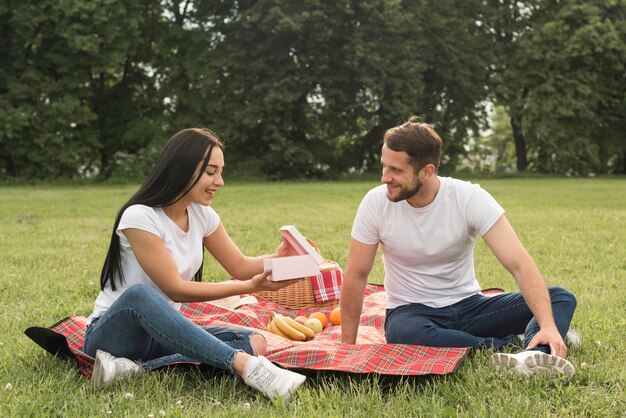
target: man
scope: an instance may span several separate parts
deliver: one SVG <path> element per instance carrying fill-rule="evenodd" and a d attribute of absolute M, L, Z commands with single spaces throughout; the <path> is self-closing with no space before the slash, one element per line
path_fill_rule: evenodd
<path fill-rule="evenodd" d="M 536 265 L 521 243 L 499 204 L 485 191 L 476 184 L 436 175 L 443 142 L 431 126 L 413 118 L 385 132 L 381 158 L 382 170 L 381 185 L 369 191 L 361 203 L 353 225 L 351 245 L 341 295 L 342 342 L 352 344 L 356 342 L 365 286 L 380 244 L 385 268 L 385 286 L 388 298 L 385 328 L 388 343 L 414 344 L 441 347 L 503 348 L 524 332 L 524 351 L 513 354 L 495 353 L 491 360 L 493 366 L 527 375 L 535 373 L 571 377 L 575 368 L 565 359 L 567 348 L 564 342 L 576 305 L 576 298 L 566 290 L 556 287 L 547 288 Z M 478 235 L 482 237 L 501 264 L 512 274 L 522 292 L 489 297 L 482 295 L 474 273 L 473 252 Z"/>

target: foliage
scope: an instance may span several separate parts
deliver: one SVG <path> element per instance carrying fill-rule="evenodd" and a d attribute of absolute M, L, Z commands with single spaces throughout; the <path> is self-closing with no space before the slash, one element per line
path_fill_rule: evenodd
<path fill-rule="evenodd" d="M 46 0 L 37 2 L 10 2 L 0 9 L 3 39 L 0 49 L 3 63 L 0 74 L 0 90 L 2 94 L 0 110 L 0 125 L 4 128 L 0 135 L 0 169 L 10 176 L 43 178 L 70 177 L 100 169 L 106 176 L 114 169 L 116 155 L 121 152 L 136 153 L 162 134 L 158 128 L 158 114 L 155 110 L 154 84 L 143 67 L 149 62 L 150 31 L 144 26 L 150 14 L 149 2 L 101 0 L 86 2 L 77 0 L 57 1 Z"/>
<path fill-rule="evenodd" d="M 481 133 L 470 138 L 466 146 L 467 154 L 465 158 L 457 165 L 457 169 L 462 169 L 467 168 L 472 172 L 476 174 L 483 173 L 497 173 L 512 172 L 515 166 L 515 152 L 510 125 L 510 119 L 503 107 L 498 106 L 491 112 L 489 123 L 489 130 Z"/>
<path fill-rule="evenodd" d="M 567 2 L 545 1 L 512 1 L 496 2 L 488 29 L 492 34 L 500 59 L 494 73 L 494 96 L 497 102 L 508 109 L 518 152 L 518 170 L 531 169 L 542 172 L 570 174 L 604 173 L 612 170 L 622 172 L 620 166 L 626 147 L 623 128 L 626 124 L 626 74 L 624 65 L 626 58 L 626 1 L 587 1 L 580 0 Z"/>
<path fill-rule="evenodd" d="M 327 178 L 350 172 L 371 171 L 377 167 L 383 131 L 413 115 L 421 116 L 442 134 L 445 146 L 443 170 L 453 170 L 487 121 L 486 106 L 490 99 L 507 110 L 516 147 L 517 169 L 566 174 L 625 172 L 626 156 L 623 128 L 626 123 L 626 1 L 487 0 L 401 1 L 396 0 L 326 1 L 241 0 L 237 2 L 177 0 L 104 0 L 24 1 L 6 0 L 0 6 L 0 175 L 15 178 L 142 177 L 162 143 L 175 131 L 192 126 L 210 127 L 227 140 L 229 164 L 237 172 L 276 178 Z"/>

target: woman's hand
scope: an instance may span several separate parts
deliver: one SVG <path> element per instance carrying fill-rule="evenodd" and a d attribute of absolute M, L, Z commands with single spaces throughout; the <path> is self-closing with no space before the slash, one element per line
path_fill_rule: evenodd
<path fill-rule="evenodd" d="M 290 280 L 286 280 L 274 282 L 269 279 L 271 272 L 264 272 L 254 276 L 249 280 L 255 289 L 255 291 L 275 291 L 283 288 L 293 284 L 300 280 L 303 280 L 303 278 L 294 279 Z"/>

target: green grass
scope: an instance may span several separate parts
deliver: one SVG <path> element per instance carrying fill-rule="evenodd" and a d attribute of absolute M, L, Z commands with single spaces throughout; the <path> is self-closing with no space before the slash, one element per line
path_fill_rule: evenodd
<path fill-rule="evenodd" d="M 569 358 L 578 370 L 571 381 L 513 378 L 495 373 L 487 365 L 489 352 L 470 354 L 456 373 L 442 377 L 395 379 L 325 373 L 312 376 L 289 408 L 273 404 L 236 379 L 193 369 L 167 369 L 140 376 L 96 392 L 72 364 L 47 355 L 22 333 L 31 325 L 49 325 L 68 315 L 88 315 L 98 291 L 98 277 L 115 213 L 136 186 L 46 186 L 0 187 L 0 416 L 159 416 L 161 410 L 168 416 L 392 416 L 621 416 L 626 414 L 626 236 L 626 181 L 622 179 L 532 179 L 487 179 L 479 181 L 507 209 L 507 215 L 550 284 L 559 284 L 573 291 L 579 299 L 573 325 L 583 337 L 583 349 L 571 350 Z M 317 243 L 324 256 L 345 265 L 353 216 L 364 193 L 377 183 L 353 182 L 345 183 L 281 183 L 227 184 L 214 203 L 232 237 L 246 254 L 272 253 L 279 242 L 278 226 L 292 223 Z M 512 291 L 516 285 L 481 242 L 476 250 L 476 272 L 483 287 L 499 286 Z M 205 277 L 224 280 L 228 276 L 207 257 Z M 381 262 L 377 261 L 370 281 L 381 282 L 383 272 Z M 132 393 L 134 399 L 125 399 L 125 393 Z"/>

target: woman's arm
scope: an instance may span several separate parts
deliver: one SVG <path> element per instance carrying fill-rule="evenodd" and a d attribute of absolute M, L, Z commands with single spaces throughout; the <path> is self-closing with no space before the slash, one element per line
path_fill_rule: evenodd
<path fill-rule="evenodd" d="M 220 223 L 216 230 L 210 235 L 204 238 L 203 243 L 205 247 L 232 277 L 239 279 L 248 279 L 257 274 L 263 271 L 263 257 L 251 257 L 244 255 L 236 245 L 228 234 L 222 223 Z"/>
<path fill-rule="evenodd" d="M 252 279 L 244 281 L 234 280 L 216 283 L 187 281 L 182 278 L 178 272 L 177 266 L 167 250 L 162 240 L 154 234 L 136 228 L 130 228 L 122 230 L 129 242 L 139 264 L 144 271 L 161 290 L 171 299 L 176 302 L 184 302 L 207 301 L 218 299 L 225 297 L 264 290 L 277 290 L 294 283 L 296 280 L 272 282 L 268 279 L 268 273 L 262 273 L 262 259 L 256 259 L 260 262 L 258 271 L 247 277 Z M 253 269 L 257 260 L 252 263 L 247 263 L 247 269 Z M 234 247 L 242 257 L 247 258 L 238 249 L 233 243 Z"/>
<path fill-rule="evenodd" d="M 263 271 L 263 258 L 282 257 L 297 254 L 291 245 L 284 239 L 275 254 L 253 257 L 244 255 L 230 237 L 221 222 L 217 229 L 210 235 L 203 240 L 204 246 L 232 277 L 239 279 L 249 279 L 253 276 Z"/>

